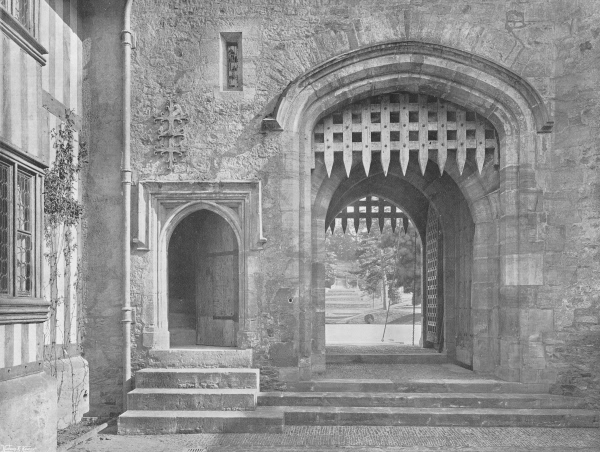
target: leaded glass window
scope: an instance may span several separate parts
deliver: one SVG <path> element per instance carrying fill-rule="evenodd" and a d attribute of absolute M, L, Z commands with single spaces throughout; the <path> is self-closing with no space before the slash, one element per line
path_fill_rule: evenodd
<path fill-rule="evenodd" d="M 36 0 L 0 0 L 0 6 L 1 6 L 33 35 L 35 35 L 35 12 Z"/>
<path fill-rule="evenodd" d="M 9 293 L 9 273 L 10 263 L 9 259 L 10 253 L 9 243 L 10 237 L 10 214 L 9 207 L 11 202 L 10 191 L 11 167 L 0 162 L 0 293 L 5 294 Z"/>
<path fill-rule="evenodd" d="M 36 257 L 40 255 L 40 251 L 36 248 L 39 242 L 37 238 L 40 224 L 36 215 L 36 206 L 41 206 L 41 178 L 28 168 L 8 158 L 3 154 L 0 159 L 0 295 L 15 297 L 36 297 Z"/>
<path fill-rule="evenodd" d="M 32 177 L 22 173 L 18 173 L 17 180 L 17 194 L 16 199 L 17 203 L 16 216 L 17 229 L 16 246 L 16 286 L 18 295 L 31 295 L 32 277 L 31 267 L 32 265 L 32 235 L 31 220 L 32 214 L 31 210 L 32 204 Z"/>

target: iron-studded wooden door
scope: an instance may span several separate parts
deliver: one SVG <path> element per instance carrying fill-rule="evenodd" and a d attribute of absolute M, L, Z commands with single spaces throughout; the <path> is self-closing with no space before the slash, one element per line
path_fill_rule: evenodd
<path fill-rule="evenodd" d="M 239 285 L 239 254 L 236 237 L 233 230 L 223 218 L 209 211 L 202 224 L 201 232 L 197 245 L 197 266 L 196 289 L 197 311 L 197 344 L 213 346 L 235 346 L 238 325 Z"/>
<path fill-rule="evenodd" d="M 429 346 L 440 347 L 443 341 L 443 253 L 442 236 L 439 219 L 436 211 L 430 206 L 428 214 L 426 233 L 426 291 L 425 320 L 426 332 L 425 339 Z"/>

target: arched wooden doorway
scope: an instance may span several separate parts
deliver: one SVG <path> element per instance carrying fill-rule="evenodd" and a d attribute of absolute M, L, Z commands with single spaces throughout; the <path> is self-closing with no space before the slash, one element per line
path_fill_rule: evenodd
<path fill-rule="evenodd" d="M 199 210 L 189 215 L 178 224 L 171 236 L 168 249 L 169 327 L 171 338 L 171 347 L 196 345 L 205 346 L 236 346 L 236 338 L 239 325 L 239 247 L 235 232 L 226 220 L 219 215 L 209 210 Z"/>

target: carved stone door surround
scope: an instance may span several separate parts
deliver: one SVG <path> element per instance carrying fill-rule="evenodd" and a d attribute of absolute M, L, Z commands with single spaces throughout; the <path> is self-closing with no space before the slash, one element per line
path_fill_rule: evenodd
<path fill-rule="evenodd" d="M 262 235 L 261 198 L 261 185 L 259 180 L 247 181 L 179 181 L 175 182 L 141 181 L 134 185 L 132 217 L 132 241 L 137 246 L 131 257 L 150 253 L 150 259 L 143 259 L 146 264 L 138 267 L 141 271 L 132 277 L 147 281 L 151 276 L 152 284 L 152 296 L 141 296 L 142 302 L 140 319 L 143 324 L 143 346 L 156 349 L 165 349 L 170 348 L 168 320 L 168 290 L 167 255 L 169 239 L 173 231 L 180 221 L 195 211 L 206 209 L 219 215 L 227 221 L 235 233 L 239 246 L 239 330 L 237 340 L 238 348 L 248 348 L 253 334 L 248 312 L 251 305 L 255 306 L 256 302 L 248 292 L 249 280 L 252 276 L 248 273 L 249 258 L 261 249 L 266 240 Z M 136 287 L 137 281 L 132 281 L 132 287 Z"/>

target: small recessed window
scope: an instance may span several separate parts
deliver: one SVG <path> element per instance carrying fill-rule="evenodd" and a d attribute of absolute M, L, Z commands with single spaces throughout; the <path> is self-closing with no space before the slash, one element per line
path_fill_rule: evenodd
<path fill-rule="evenodd" d="M 380 123 L 381 121 L 381 113 L 379 112 L 371 112 L 371 123 Z"/>
<path fill-rule="evenodd" d="M 466 121 L 470 122 L 474 122 L 476 120 L 476 116 L 475 112 L 469 111 L 467 111 L 466 114 Z"/>
<path fill-rule="evenodd" d="M 371 132 L 371 141 L 374 142 L 381 142 L 381 132 Z"/>
<path fill-rule="evenodd" d="M 391 131 L 390 134 L 390 141 L 395 142 L 401 141 L 400 140 L 400 132 L 398 131 Z"/>
<path fill-rule="evenodd" d="M 474 129 L 467 129 L 466 132 L 466 138 L 469 139 L 475 139 L 476 137 L 476 130 Z"/>
<path fill-rule="evenodd" d="M 379 105 L 381 102 L 381 100 L 379 96 L 374 96 L 370 98 L 370 104 L 373 105 Z"/>
<path fill-rule="evenodd" d="M 341 113 L 334 113 L 332 116 L 332 120 L 333 124 L 343 124 L 343 114 Z"/>
<path fill-rule="evenodd" d="M 456 112 L 454 111 L 447 111 L 447 121 L 450 122 L 456 122 Z"/>
<path fill-rule="evenodd" d="M 409 141 L 419 141 L 419 132 L 417 131 L 409 131 Z"/>
<path fill-rule="evenodd" d="M 410 93 L 408 97 L 408 102 L 411 103 L 418 103 L 419 101 L 419 99 L 418 94 Z"/>
<path fill-rule="evenodd" d="M 486 129 L 485 132 L 485 139 L 495 139 L 495 131 L 490 129 Z"/>
<path fill-rule="evenodd" d="M 333 133 L 333 142 L 336 143 L 342 143 L 343 141 L 343 133 Z"/>
<path fill-rule="evenodd" d="M 390 112 L 390 123 L 399 123 L 400 121 L 400 112 Z"/>
<path fill-rule="evenodd" d="M 436 131 L 431 130 L 429 131 L 428 132 L 428 140 L 431 141 L 437 141 L 438 139 L 438 132 Z"/>
<path fill-rule="evenodd" d="M 390 94 L 390 103 L 400 103 L 400 94 L 398 93 L 394 93 Z"/>
<path fill-rule="evenodd" d="M 448 140 L 452 141 L 457 139 L 457 131 L 455 130 L 447 130 L 447 140 Z"/>
<path fill-rule="evenodd" d="M 412 123 L 418 123 L 419 121 L 419 112 L 417 111 L 409 111 L 409 122 Z"/>
<path fill-rule="evenodd" d="M 361 115 L 360 113 L 352 113 L 352 123 L 355 124 L 361 124 L 362 120 Z"/>
<path fill-rule="evenodd" d="M 324 134 L 322 133 L 315 133 L 314 136 L 314 142 L 317 143 L 324 143 Z"/>
<path fill-rule="evenodd" d="M 437 122 L 437 111 L 428 111 L 428 121 L 429 123 L 433 123 Z"/>
<path fill-rule="evenodd" d="M 222 89 L 225 91 L 242 91 L 243 87 L 242 70 L 242 32 L 229 32 L 227 33 L 221 33 L 222 59 Z"/>
<path fill-rule="evenodd" d="M 362 133 L 360 132 L 352 132 L 352 142 L 362 142 Z"/>

